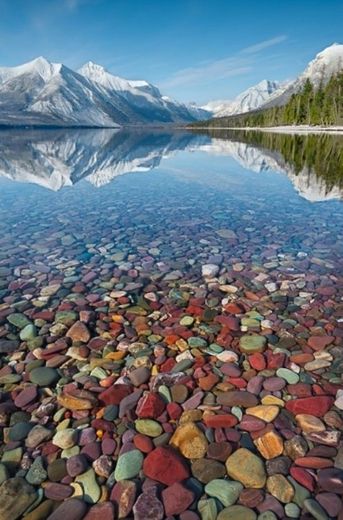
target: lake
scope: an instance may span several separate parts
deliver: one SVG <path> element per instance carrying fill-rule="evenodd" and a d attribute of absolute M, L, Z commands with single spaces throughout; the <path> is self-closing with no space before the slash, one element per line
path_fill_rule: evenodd
<path fill-rule="evenodd" d="M 205 133 L 164 130 L 136 130 L 3 130 L 0 134 L 0 290 L 1 482 L 15 476 L 27 479 L 26 507 L 34 509 L 40 504 L 50 513 L 54 503 L 70 498 L 78 481 L 82 485 L 69 505 L 81 516 L 103 496 L 103 519 L 115 507 L 127 518 L 144 518 L 144 506 L 156 507 L 156 519 L 173 516 L 185 520 L 215 517 L 225 507 L 236 507 L 240 518 L 255 518 L 264 511 L 273 511 L 277 517 L 312 518 L 318 507 L 333 518 L 338 515 L 343 484 L 343 455 L 340 439 L 342 424 L 343 318 L 342 314 L 343 194 L 343 137 L 331 135 L 288 135 L 232 131 Z M 220 499 L 217 478 L 237 484 L 227 491 L 233 500 Z M 293 493 L 301 485 L 307 499 L 306 505 Z M 159 482 L 159 489 L 148 486 L 146 478 Z M 125 491 L 130 498 L 126 505 L 120 497 Z"/>

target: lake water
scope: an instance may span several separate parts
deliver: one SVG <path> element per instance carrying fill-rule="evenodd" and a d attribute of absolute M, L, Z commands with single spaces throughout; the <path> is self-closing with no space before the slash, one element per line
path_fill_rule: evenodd
<path fill-rule="evenodd" d="M 103 437 L 116 440 L 112 450 L 103 448 L 102 454 L 110 455 L 109 470 L 99 470 L 86 504 L 99 502 L 100 486 L 117 508 L 119 499 L 111 495 L 115 480 L 131 479 L 137 475 L 112 475 L 119 449 L 129 452 L 138 430 L 156 443 L 148 448 L 139 440 L 134 446 L 144 454 L 167 442 L 178 424 L 180 403 L 191 402 L 183 409 L 201 413 L 193 418 L 206 435 L 204 451 L 195 459 L 224 461 L 205 450 L 221 441 L 228 453 L 245 447 L 265 461 L 270 457 L 253 443 L 256 438 L 254 427 L 235 427 L 246 416 L 241 402 L 215 406 L 217 394 L 224 390 L 245 389 L 250 380 L 251 403 L 260 404 L 265 395 L 275 396 L 270 404 L 324 394 L 328 401 L 305 402 L 299 412 L 322 418 L 312 431 L 289 419 L 293 409 L 270 420 L 263 415 L 260 429 L 271 420 L 283 446 L 300 434 L 308 448 L 294 458 L 284 447 L 287 471 L 297 457 L 318 445 L 326 466 L 310 460 L 301 472 L 291 474 L 332 518 L 338 514 L 333 504 L 341 492 L 333 489 L 330 507 L 319 494 L 329 494 L 333 479 L 343 480 L 342 456 L 335 472 L 331 467 L 338 456 L 341 402 L 333 404 L 342 385 L 343 353 L 342 280 L 343 226 L 343 137 L 236 133 L 195 134 L 190 132 L 85 130 L 10 131 L 0 133 L 0 384 L 2 389 L 1 430 L 14 426 L 8 410 L 21 413 L 14 422 L 42 424 L 52 431 L 65 418 L 70 429 L 88 431 L 90 444 L 100 445 Z M 174 411 L 152 414 L 155 424 L 135 424 L 137 399 L 117 416 L 120 399 L 99 399 L 108 408 L 100 413 L 96 396 L 115 381 L 122 383 L 123 393 L 162 387 L 163 400 L 179 402 Z M 5 435 L 2 460 L 10 462 L 10 474 L 23 476 L 36 456 L 42 455 L 45 469 L 56 459 L 83 451 L 86 441 L 70 442 L 79 449 L 54 452 L 48 435 L 38 447 L 26 448 L 23 435 Z M 294 491 L 287 500 L 261 483 L 254 501 L 242 496 L 240 503 L 255 514 L 270 509 L 281 519 L 286 502 L 292 502 Z M 193 498 L 179 508 L 190 513 L 183 520 L 200 518 L 202 507 L 222 509 L 225 503 L 210 504 L 208 496 L 188 482 Z M 37 490 L 46 478 L 50 484 L 40 499 L 63 500 L 72 494 L 56 489 L 55 481 L 47 477 L 32 483 Z M 184 478 L 194 477 L 205 486 L 204 469 L 191 467 L 184 441 L 175 441 L 188 467 Z M 203 410 L 224 413 L 230 418 L 215 425 L 201 418 Z M 66 398 L 56 404 L 56 393 L 84 400 L 89 406 L 67 405 Z M 152 460 L 144 463 L 144 476 L 159 480 Z M 234 469 L 228 476 L 243 483 L 246 488 L 256 487 Z M 74 478 L 66 474 L 59 479 L 68 489 Z M 142 366 L 150 376 L 139 375 L 127 378 Z M 142 473 L 133 494 L 141 496 Z M 97 460 L 102 453 L 95 448 L 88 461 Z M 217 466 L 209 480 L 225 475 Z M 311 503 L 302 518 L 311 518 Z M 55 405 L 41 408 L 44 399 Z M 264 360 L 251 356 L 263 351 Z M 27 387 L 39 388 L 30 396 Z M 25 395 L 11 408 L 17 395 Z M 333 440 L 324 441 L 329 431 Z M 316 484 L 306 484 L 306 476 Z M 262 345 L 253 338 L 263 337 Z"/>

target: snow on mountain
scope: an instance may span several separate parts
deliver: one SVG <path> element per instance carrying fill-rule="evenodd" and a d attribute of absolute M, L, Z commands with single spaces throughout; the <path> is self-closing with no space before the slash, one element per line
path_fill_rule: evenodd
<path fill-rule="evenodd" d="M 306 79 L 310 79 L 314 86 L 318 87 L 321 82 L 326 83 L 330 77 L 338 72 L 343 70 L 343 45 L 335 43 L 317 54 L 315 58 L 310 62 L 302 74 L 294 80 L 288 80 L 283 82 L 264 80 L 240 94 L 233 100 L 215 100 L 209 102 L 200 108 L 210 111 L 213 117 L 220 117 L 246 113 L 259 108 L 265 108 L 282 105 L 288 101 L 292 94 L 298 92 L 302 87 Z"/>
<path fill-rule="evenodd" d="M 0 125 L 18 125 L 116 127 L 122 125 L 186 123 L 205 117 L 209 114 L 169 99 L 165 100 L 157 87 L 143 80 L 131 81 L 112 75 L 99 65 L 89 62 L 76 72 L 61 64 L 52 63 L 41 57 L 28 63 L 15 67 L 0 68 Z"/>
<path fill-rule="evenodd" d="M 265 103 L 266 103 L 273 93 L 280 88 L 280 83 L 276 81 L 263 80 L 256 85 L 249 88 L 240 94 L 233 100 L 224 100 L 212 101 L 201 108 L 212 112 L 215 117 L 220 117 L 244 113 L 258 108 Z"/>
<path fill-rule="evenodd" d="M 277 91 L 264 103 L 263 108 L 282 105 L 286 103 L 294 93 L 297 93 L 302 87 L 308 78 L 315 87 L 319 87 L 320 83 L 326 84 L 332 76 L 337 73 L 343 71 L 343 44 L 334 43 L 334 44 L 319 52 L 313 60 L 309 62 L 303 73 L 294 80 L 289 82 L 281 90 Z"/>

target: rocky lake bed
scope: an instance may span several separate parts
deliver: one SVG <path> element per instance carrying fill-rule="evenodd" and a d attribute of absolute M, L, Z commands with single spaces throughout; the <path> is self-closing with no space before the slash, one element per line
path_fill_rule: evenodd
<path fill-rule="evenodd" d="M 35 185 L 1 180 L 0 190 L 0 520 L 96 520 L 132 519 L 137 520 L 212 520 L 343 519 L 343 316 L 342 293 L 343 209 L 341 200 L 313 202 L 299 195 L 286 176 L 261 166 L 258 173 L 246 159 L 244 166 L 218 153 L 219 139 L 209 154 L 207 149 L 182 151 L 152 171 L 122 176 L 98 188 L 85 180 L 56 192 Z"/>

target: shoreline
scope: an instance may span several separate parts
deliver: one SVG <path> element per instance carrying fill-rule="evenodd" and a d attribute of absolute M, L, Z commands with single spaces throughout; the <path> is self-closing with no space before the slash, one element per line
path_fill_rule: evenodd
<path fill-rule="evenodd" d="M 339 135 L 342 134 L 343 136 L 343 126 L 318 127 L 314 127 L 305 125 L 301 125 L 297 126 L 284 126 L 262 127 L 193 127 L 189 129 L 194 130 L 227 130 L 250 131 L 256 131 L 277 133 L 292 134 L 307 134 L 311 133 L 315 134 L 326 133 Z"/>

